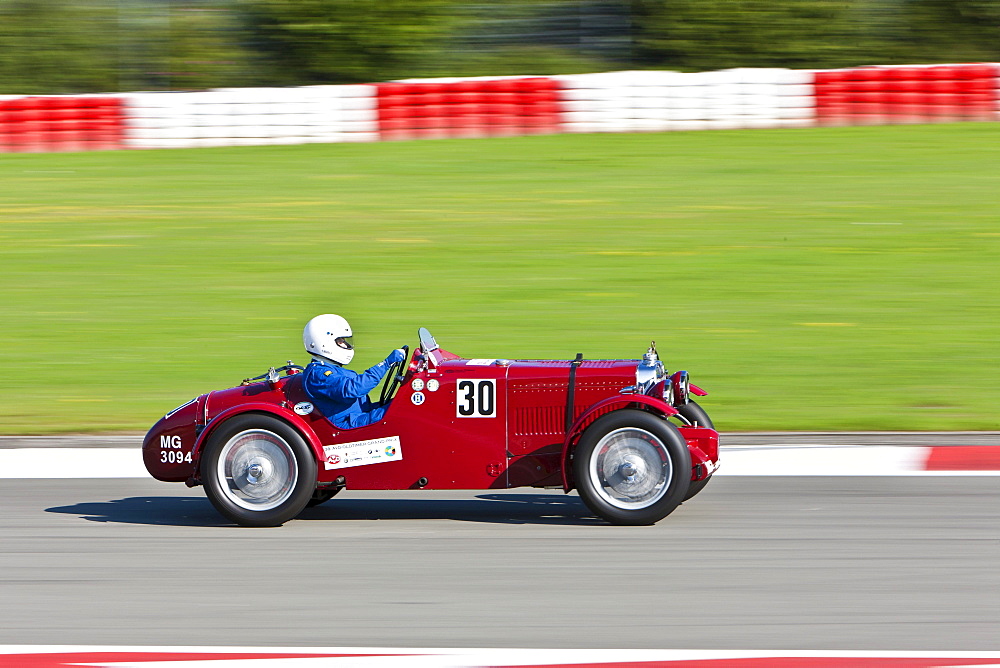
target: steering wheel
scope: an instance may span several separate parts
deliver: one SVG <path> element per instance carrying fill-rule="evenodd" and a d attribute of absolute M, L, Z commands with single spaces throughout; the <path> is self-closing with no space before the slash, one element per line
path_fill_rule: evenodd
<path fill-rule="evenodd" d="M 405 345 L 401 347 L 404 352 L 404 357 L 402 361 L 393 363 L 386 375 L 386 379 L 382 389 L 379 402 L 381 406 L 388 403 L 404 380 L 404 370 L 409 354 L 409 347 Z"/>

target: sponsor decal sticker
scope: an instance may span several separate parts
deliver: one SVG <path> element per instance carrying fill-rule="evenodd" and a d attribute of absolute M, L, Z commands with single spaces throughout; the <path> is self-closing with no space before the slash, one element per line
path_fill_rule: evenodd
<path fill-rule="evenodd" d="M 421 392 L 414 392 L 411 396 L 411 401 L 414 405 L 418 406 L 422 405 L 425 401 L 425 395 Z"/>
<path fill-rule="evenodd" d="M 418 392 L 424 389 L 424 382 L 421 378 L 417 378 L 412 381 L 411 386 L 413 390 Z"/>
<path fill-rule="evenodd" d="M 496 360 L 494 359 L 469 359 L 466 364 L 469 366 L 489 366 L 494 364 Z"/>
<path fill-rule="evenodd" d="M 310 402 L 298 402 L 293 408 L 294 412 L 299 415 L 303 416 L 312 413 L 314 409 L 314 405 Z"/>
<path fill-rule="evenodd" d="M 399 436 L 394 436 L 340 444 L 323 446 L 325 458 L 324 465 L 325 470 L 331 470 L 401 460 L 402 456 Z"/>
<path fill-rule="evenodd" d="M 439 389 L 440 385 L 439 380 L 432 378 L 427 381 L 426 386 L 427 390 L 431 392 L 435 392 Z"/>

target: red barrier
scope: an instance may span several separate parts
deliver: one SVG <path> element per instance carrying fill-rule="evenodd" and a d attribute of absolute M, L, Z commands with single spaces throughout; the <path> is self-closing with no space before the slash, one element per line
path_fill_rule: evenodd
<path fill-rule="evenodd" d="M 24 97 L 0 102 L 0 152 L 47 152 L 120 149 L 124 144 L 125 117 L 121 98 L 96 96 L 46 96 L 42 97 Z"/>
<path fill-rule="evenodd" d="M 380 137 L 391 140 L 425 138 L 500 136 L 558 132 L 560 122 L 560 98 L 556 82 L 546 77 L 527 77 L 514 79 L 470 80 L 443 83 L 433 82 L 412 83 L 396 82 L 377 85 Z"/>
<path fill-rule="evenodd" d="M 892 67 L 871 67 L 815 72 L 815 87 L 817 122 L 822 125 L 857 125 L 881 123 L 922 123 L 973 120 L 1000 120 L 997 94 L 1000 66 L 993 64 Z"/>

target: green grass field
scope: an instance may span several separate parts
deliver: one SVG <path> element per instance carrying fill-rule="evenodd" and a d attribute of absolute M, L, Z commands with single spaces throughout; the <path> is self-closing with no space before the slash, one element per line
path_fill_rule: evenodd
<path fill-rule="evenodd" d="M 360 349 L 353 368 L 364 368 L 401 344 L 415 345 L 417 326 L 428 326 L 445 348 L 469 357 L 637 357 L 654 338 L 670 370 L 685 369 L 712 394 L 702 402 L 722 430 L 987 430 L 1000 428 L 1000 298 L 1000 124 L 798 130 L 575 136 L 48 155 L 0 155 L 0 407 L 0 433 L 144 430 L 169 409 L 202 392 L 232 385 L 290 358 L 302 364 L 301 327 L 314 313 L 337 312 L 352 320 Z"/>

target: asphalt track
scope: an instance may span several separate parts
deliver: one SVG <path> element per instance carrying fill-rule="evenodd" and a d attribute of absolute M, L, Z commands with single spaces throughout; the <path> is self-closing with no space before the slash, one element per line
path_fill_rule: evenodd
<path fill-rule="evenodd" d="M 591 516 L 576 496 L 554 491 L 345 493 L 278 529 L 244 529 L 224 524 L 199 490 L 142 479 L 0 480 L 0 644 L 341 646 L 902 650 L 997 650 L 1000 642 L 1000 501 L 997 477 L 732 477 L 715 479 L 704 492 L 654 527 L 609 527 Z"/>

